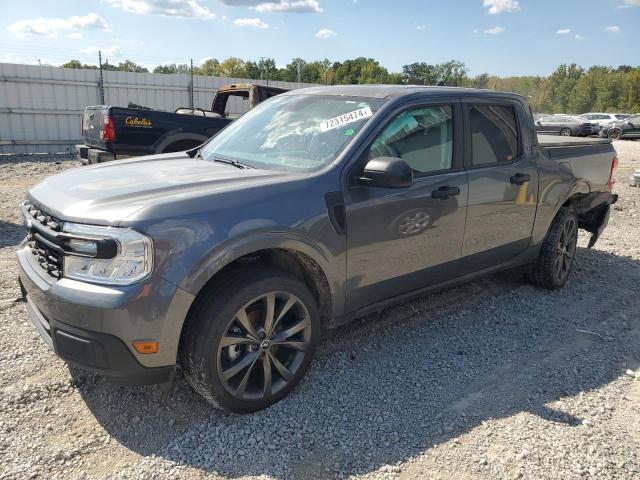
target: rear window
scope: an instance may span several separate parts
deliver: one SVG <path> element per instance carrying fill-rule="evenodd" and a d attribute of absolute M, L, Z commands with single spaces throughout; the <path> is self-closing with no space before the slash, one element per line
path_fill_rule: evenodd
<path fill-rule="evenodd" d="M 511 162 L 518 156 L 518 132 L 515 109 L 509 106 L 485 105 L 470 106 L 470 126 L 472 142 L 472 165 L 481 165 Z"/>

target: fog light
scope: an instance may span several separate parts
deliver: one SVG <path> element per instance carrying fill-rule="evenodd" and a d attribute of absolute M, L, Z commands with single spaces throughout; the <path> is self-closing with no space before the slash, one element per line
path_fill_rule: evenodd
<path fill-rule="evenodd" d="M 150 354 L 157 353 L 159 344 L 159 342 L 155 341 L 134 341 L 132 344 L 137 352 L 141 354 Z"/>

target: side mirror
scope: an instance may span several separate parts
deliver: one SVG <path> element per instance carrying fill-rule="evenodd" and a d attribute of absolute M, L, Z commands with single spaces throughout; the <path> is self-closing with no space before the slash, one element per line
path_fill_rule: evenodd
<path fill-rule="evenodd" d="M 377 157 L 370 160 L 366 165 L 362 176 L 358 178 L 358 182 L 365 185 L 388 188 L 405 188 L 411 186 L 413 182 L 413 170 L 403 159 L 394 157 Z"/>
<path fill-rule="evenodd" d="M 539 126 L 543 125 L 542 124 L 540 121 L 536 121 L 536 124 Z"/>

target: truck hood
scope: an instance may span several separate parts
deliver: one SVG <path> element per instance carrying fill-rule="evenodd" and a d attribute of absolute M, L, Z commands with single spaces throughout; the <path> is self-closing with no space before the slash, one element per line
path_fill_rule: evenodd
<path fill-rule="evenodd" d="M 72 170 L 49 177 L 29 190 L 28 195 L 31 201 L 49 214 L 67 221 L 105 225 L 116 225 L 134 213 L 148 206 L 185 197 L 194 197 L 280 181 L 292 175 L 286 173 L 255 169 L 239 169 L 230 165 L 190 157 L 183 152 L 148 156 L 130 160 L 120 160 Z"/>

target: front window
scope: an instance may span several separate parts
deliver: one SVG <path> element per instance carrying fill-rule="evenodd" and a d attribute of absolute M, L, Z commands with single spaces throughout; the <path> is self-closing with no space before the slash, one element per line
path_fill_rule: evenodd
<path fill-rule="evenodd" d="M 369 158 L 382 157 L 386 156 L 404 159 L 416 173 L 428 173 L 450 169 L 452 165 L 452 140 L 453 136 L 452 119 L 452 107 L 447 105 L 417 108 L 404 111 L 393 120 L 376 139 L 370 147 Z"/>
<path fill-rule="evenodd" d="M 310 171 L 320 169 L 333 161 L 385 101 L 381 99 L 342 96 L 293 94 L 277 96 L 259 105 L 228 126 L 203 147 L 201 154 L 205 160 L 221 159 L 226 160 L 234 160 L 251 167 L 277 170 Z"/>

